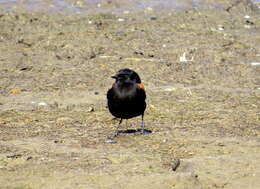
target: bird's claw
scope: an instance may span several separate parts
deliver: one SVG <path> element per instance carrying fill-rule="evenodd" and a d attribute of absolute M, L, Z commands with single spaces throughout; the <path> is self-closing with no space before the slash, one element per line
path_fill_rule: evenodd
<path fill-rule="evenodd" d="M 113 144 L 117 142 L 114 140 L 119 134 L 119 132 L 117 131 L 111 136 L 107 137 L 107 140 L 104 142 L 109 143 Z"/>

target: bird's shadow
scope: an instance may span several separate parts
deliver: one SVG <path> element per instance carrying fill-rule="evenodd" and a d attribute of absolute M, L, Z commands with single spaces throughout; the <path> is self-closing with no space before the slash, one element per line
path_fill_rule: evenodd
<path fill-rule="evenodd" d="M 118 134 L 136 134 L 134 135 L 143 134 L 151 134 L 152 132 L 152 130 L 150 130 L 144 129 L 143 133 L 141 129 L 127 129 L 125 130 L 118 130 Z"/>
<path fill-rule="evenodd" d="M 112 136 L 108 137 L 106 141 L 104 142 L 113 144 L 118 142 L 115 141 L 115 138 L 122 134 L 128 134 L 141 135 L 146 134 L 150 134 L 153 132 L 150 130 L 144 129 L 144 131 L 143 131 L 140 129 L 129 129 L 125 130 L 119 130 Z"/>

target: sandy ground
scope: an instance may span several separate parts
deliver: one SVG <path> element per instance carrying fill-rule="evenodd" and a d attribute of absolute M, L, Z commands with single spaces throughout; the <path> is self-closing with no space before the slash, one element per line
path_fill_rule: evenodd
<path fill-rule="evenodd" d="M 69 15 L 38 13 L 30 13 L 20 10 L 9 12 L 1 10 L 0 21 L 0 173 L 0 189 L 33 189 L 37 188 L 66 189 L 97 189 L 101 188 L 122 189 L 155 189 L 159 188 L 170 189 L 194 189 L 215 188 L 236 189 L 241 188 L 260 189 L 260 65 L 260 26 L 259 12 L 244 2 L 231 4 L 225 3 L 221 8 L 203 9 L 190 9 L 168 12 L 156 10 L 147 10 L 143 12 L 122 14 L 101 13 L 84 15 Z M 132 68 L 138 72 L 146 85 L 148 105 L 145 116 L 146 128 L 153 131 L 148 135 L 121 134 L 114 144 L 106 143 L 106 138 L 113 134 L 118 123 L 109 113 L 106 107 L 106 91 L 114 81 L 109 77 L 119 69 L 127 67 Z M 140 127 L 140 117 L 123 123 L 121 129 L 136 129 Z"/>

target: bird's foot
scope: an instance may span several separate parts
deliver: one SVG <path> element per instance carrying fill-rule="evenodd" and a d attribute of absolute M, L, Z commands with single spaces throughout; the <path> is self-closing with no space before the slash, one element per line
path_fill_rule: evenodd
<path fill-rule="evenodd" d="M 105 143 L 109 143 L 113 144 L 116 143 L 115 139 L 119 134 L 119 132 L 117 131 L 111 136 L 107 137 L 107 138 L 105 142 Z"/>

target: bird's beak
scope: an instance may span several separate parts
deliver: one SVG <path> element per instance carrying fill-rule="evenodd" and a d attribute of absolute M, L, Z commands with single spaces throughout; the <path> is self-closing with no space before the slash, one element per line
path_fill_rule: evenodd
<path fill-rule="evenodd" d="M 111 78 L 116 79 L 119 77 L 117 75 L 113 75 L 112 77 L 111 75 Z"/>

